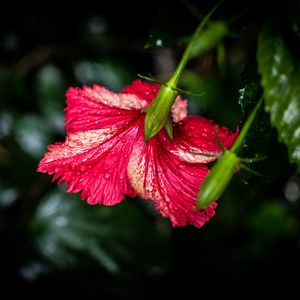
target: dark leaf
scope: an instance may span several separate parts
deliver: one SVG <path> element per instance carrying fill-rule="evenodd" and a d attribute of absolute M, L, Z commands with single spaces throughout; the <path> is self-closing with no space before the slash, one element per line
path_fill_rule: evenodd
<path fill-rule="evenodd" d="M 243 72 L 240 77 L 239 91 L 239 97 L 238 101 L 241 107 L 242 111 L 244 113 L 250 110 L 253 106 L 259 99 L 262 95 L 263 90 L 260 84 L 261 79 L 257 71 L 257 62 L 252 56 L 247 63 Z"/>
<path fill-rule="evenodd" d="M 286 206 L 283 202 L 281 202 L 277 199 L 276 201 L 271 199 L 267 202 L 265 202 L 251 218 L 250 225 L 255 232 L 256 235 L 265 239 L 277 239 L 285 236 L 291 234 L 296 227 L 296 222 L 289 213 Z"/>
<path fill-rule="evenodd" d="M 140 210 L 130 202 L 135 200 L 130 200 L 113 207 L 91 206 L 84 202 L 79 200 L 79 197 L 67 193 L 62 189 L 57 189 L 43 199 L 36 212 L 31 225 L 32 233 L 38 247 L 44 256 L 57 266 L 64 269 L 76 266 L 84 267 L 86 263 L 96 265 L 110 273 L 117 274 L 124 274 L 127 270 L 126 268 L 138 270 L 148 274 L 162 272 L 168 260 L 168 242 L 159 232 Z"/>
<path fill-rule="evenodd" d="M 296 1 L 290 1 L 289 6 L 289 11 L 291 24 L 291 28 L 297 38 L 300 39 L 300 22 L 299 18 L 300 10 L 300 1 L 298 0 L 294 0 Z"/>
<path fill-rule="evenodd" d="M 251 162 L 247 164 L 252 170 L 262 175 L 261 177 L 257 176 L 245 170 L 241 171 L 238 175 L 242 181 L 247 185 L 243 188 L 250 189 L 247 193 L 248 196 L 253 197 L 263 188 L 268 184 L 273 183 L 284 169 L 287 164 L 287 155 L 285 149 L 278 142 L 276 132 L 272 127 L 269 120 L 269 114 L 264 111 L 262 106 L 258 111 L 255 119 L 245 139 L 243 148 L 240 154 L 241 158 L 265 158 L 261 161 L 257 162 Z M 257 61 L 252 57 L 246 64 L 245 69 L 241 75 L 240 82 L 238 100 L 244 114 L 244 118 L 247 118 L 248 114 L 253 108 L 255 104 L 262 96 L 263 91 L 260 82 L 260 76 L 257 72 Z M 276 160 L 276 164 L 272 163 Z M 281 159 L 277 160 L 279 156 Z"/>
<path fill-rule="evenodd" d="M 63 111 L 65 107 L 65 94 L 67 90 L 68 86 L 67 84 L 68 82 L 63 73 L 57 66 L 51 64 L 47 64 L 39 69 L 37 74 L 36 81 L 36 91 L 38 98 L 38 102 L 40 110 L 44 116 L 44 121 L 46 121 L 50 132 L 53 132 L 62 134 L 64 131 L 64 115 Z"/>
<path fill-rule="evenodd" d="M 289 154 L 290 161 L 298 164 L 298 170 L 300 170 L 300 84 L 300 68 L 298 62 L 291 52 L 286 42 L 280 32 L 280 29 L 277 24 L 267 21 L 264 26 L 259 37 L 258 58 L 259 71 L 262 77 L 262 84 L 264 88 L 265 106 L 270 115 L 272 125 L 277 128 L 279 140 L 283 142 L 287 145 Z"/>

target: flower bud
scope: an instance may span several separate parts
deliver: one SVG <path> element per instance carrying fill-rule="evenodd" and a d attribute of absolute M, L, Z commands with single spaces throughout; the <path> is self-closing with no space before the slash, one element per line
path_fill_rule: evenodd
<path fill-rule="evenodd" d="M 198 196 L 196 207 L 196 209 L 201 209 L 206 207 L 213 202 L 216 201 L 223 192 L 229 183 L 232 177 L 240 162 L 240 158 L 235 154 L 229 151 L 226 151 L 217 162 L 213 167 L 211 171 L 206 178 L 201 187 Z"/>
<path fill-rule="evenodd" d="M 144 129 L 145 131 L 145 141 L 147 141 L 157 134 L 162 128 L 168 126 L 167 133 L 172 139 L 172 127 L 169 126 L 170 122 L 170 112 L 173 104 L 176 98 L 177 94 L 176 90 L 172 88 L 168 85 L 165 85 L 160 88 L 156 97 L 148 108 L 145 110 L 146 114 Z"/>

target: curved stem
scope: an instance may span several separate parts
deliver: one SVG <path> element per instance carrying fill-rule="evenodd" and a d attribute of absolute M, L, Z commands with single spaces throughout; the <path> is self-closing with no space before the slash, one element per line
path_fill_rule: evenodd
<path fill-rule="evenodd" d="M 213 8 L 204 18 L 197 28 L 192 37 L 187 47 L 184 52 L 179 64 L 167 84 L 172 88 L 176 87 L 181 75 L 182 75 L 184 69 L 190 57 L 192 49 L 199 36 L 202 31 L 203 28 L 206 24 L 210 18 L 211 16 L 216 10 L 223 2 L 225 0 L 222 0 L 216 4 Z"/>
<path fill-rule="evenodd" d="M 236 154 L 239 152 L 243 142 L 255 118 L 257 112 L 263 100 L 262 96 L 260 99 L 249 116 L 243 127 L 234 144 L 230 151 Z"/>

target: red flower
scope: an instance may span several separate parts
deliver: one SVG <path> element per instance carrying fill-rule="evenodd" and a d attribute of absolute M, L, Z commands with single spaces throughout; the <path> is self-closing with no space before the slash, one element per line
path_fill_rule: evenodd
<path fill-rule="evenodd" d="M 218 126 L 213 121 L 197 116 L 187 116 L 187 101 L 178 96 L 172 108 L 173 130 L 174 137 L 171 141 L 164 128 L 148 142 L 144 142 L 144 123 L 145 113 L 141 110 L 148 106 L 155 97 L 159 89 L 158 85 L 143 83 L 138 80 L 126 87 L 119 95 L 99 86 L 76 88 L 71 88 L 67 91 L 66 126 L 67 134 L 65 142 L 51 145 L 38 166 L 38 171 L 54 175 L 53 180 L 59 179 L 58 184 L 66 182 L 68 192 L 81 192 L 81 198 L 86 199 L 89 204 L 113 205 L 124 199 L 124 194 L 133 197 L 138 195 L 155 203 L 157 210 L 165 216 L 170 218 L 173 226 L 183 226 L 190 224 L 200 227 L 214 215 L 215 204 L 201 211 L 194 211 L 198 191 L 209 170 L 205 164 L 215 158 L 193 154 L 190 152 L 221 152 L 215 140 L 215 127 L 217 126 L 219 135 L 221 141 L 227 149 L 231 146 L 236 136 L 226 128 Z"/>

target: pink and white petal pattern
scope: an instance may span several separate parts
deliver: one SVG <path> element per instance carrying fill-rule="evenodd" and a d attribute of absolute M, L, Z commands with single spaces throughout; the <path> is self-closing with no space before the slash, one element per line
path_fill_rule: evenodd
<path fill-rule="evenodd" d="M 215 135 L 216 131 L 221 142 L 226 149 L 230 149 L 238 133 L 239 132 L 234 133 L 225 127 L 221 127 L 212 121 L 206 118 L 198 116 L 188 116 L 174 126 L 174 141 L 166 143 L 165 147 L 171 151 L 174 156 L 183 161 L 193 163 L 207 163 L 216 159 L 215 157 L 211 156 L 201 155 L 201 153 L 208 154 L 221 153 L 222 151 L 217 143 Z"/>
<path fill-rule="evenodd" d="M 175 123 L 177 123 L 186 118 L 188 114 L 187 107 L 188 103 L 187 100 L 184 100 L 180 97 L 182 96 L 177 96 L 175 101 L 172 107 L 171 112 L 172 121 Z"/>
<path fill-rule="evenodd" d="M 66 94 L 67 109 L 65 109 L 66 115 L 65 119 L 66 121 L 66 128 L 68 132 L 74 132 L 86 130 L 106 128 L 130 122 L 140 110 L 148 105 L 148 102 L 133 94 L 121 94 L 114 93 L 101 86 L 95 84 L 92 88 L 85 86 L 82 88 L 69 88 Z"/>
<path fill-rule="evenodd" d="M 151 200 L 155 203 L 157 210 L 161 212 L 163 216 L 170 218 L 173 226 L 183 226 L 191 224 L 197 227 L 203 226 L 214 214 L 214 210 L 215 204 L 201 211 L 194 211 L 199 188 L 210 170 L 203 164 L 197 163 L 193 164 L 182 161 L 172 154 L 170 150 L 165 148 L 165 142 L 169 139 L 164 129 L 159 134 L 144 144 L 144 140 L 143 130 L 139 131 L 139 138 L 133 150 L 128 166 L 128 175 L 132 185 L 138 194 L 143 198 Z"/>
<path fill-rule="evenodd" d="M 147 105 L 151 104 L 151 103 L 156 96 L 158 91 L 160 87 L 160 85 L 151 83 L 147 83 L 143 82 L 140 80 L 135 80 L 129 85 L 125 86 L 121 93 L 122 94 L 133 94 L 135 95 L 141 99 L 147 102 Z"/>
<path fill-rule="evenodd" d="M 54 175 L 53 180 L 59 179 L 58 184 L 66 183 L 68 192 L 81 192 L 81 198 L 92 204 L 114 205 L 119 202 L 127 195 L 134 197 L 138 195 L 155 203 L 157 210 L 165 216 L 170 218 L 173 226 L 184 226 L 189 224 L 200 227 L 214 215 L 215 203 L 200 211 L 194 210 L 199 189 L 210 169 L 204 164 L 216 158 L 197 154 L 221 152 L 215 138 L 216 127 L 222 144 L 229 149 L 232 145 L 237 135 L 226 128 L 216 125 L 213 121 L 200 117 L 187 116 L 187 101 L 178 96 L 171 110 L 174 140 L 170 140 L 164 128 L 146 144 L 144 140 L 144 124 L 145 114 L 141 110 L 151 104 L 159 89 L 159 85 L 143 82 L 137 80 L 125 87 L 121 93 L 114 93 L 101 86 L 96 85 L 92 87 L 70 88 L 67 93 L 66 124 L 67 134 L 65 142 L 50 145 L 47 152 L 39 163 L 38 171 Z"/>
<path fill-rule="evenodd" d="M 68 192 L 81 192 L 81 199 L 87 199 L 88 204 L 94 204 L 113 205 L 121 201 L 125 194 L 135 198 L 136 194 L 129 181 L 127 174 L 127 167 L 131 152 L 136 140 L 137 132 L 140 126 L 140 122 L 134 122 L 129 126 L 122 128 L 108 128 L 71 133 L 68 134 L 64 143 L 56 143 L 48 147 L 49 152 L 45 154 L 38 167 L 38 171 L 50 174 L 54 174 L 53 181 L 60 178 L 57 184 L 66 183 Z"/>

